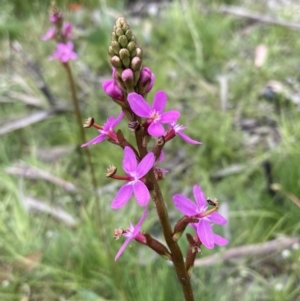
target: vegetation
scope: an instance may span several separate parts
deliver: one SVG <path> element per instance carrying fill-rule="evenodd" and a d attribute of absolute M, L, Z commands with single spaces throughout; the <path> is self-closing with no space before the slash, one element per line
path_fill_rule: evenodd
<path fill-rule="evenodd" d="M 191 186 L 199 183 L 208 196 L 217 196 L 230 223 L 223 234 L 231 240 L 228 246 L 211 250 L 203 249 L 199 258 L 225 252 L 231 248 L 267 242 L 282 237 L 296 237 L 300 230 L 299 208 L 300 180 L 299 58 L 300 50 L 299 30 L 220 13 L 220 1 L 203 1 L 201 7 L 197 1 L 172 1 L 158 7 L 159 14 L 135 14 L 121 1 L 101 1 L 89 0 L 80 6 L 66 1 L 59 2 L 65 10 L 65 16 L 74 24 L 77 38 L 74 42 L 79 59 L 71 64 L 77 80 L 82 116 L 93 116 L 100 125 L 111 115 L 117 116 L 116 106 L 101 90 L 101 81 L 111 73 L 107 51 L 112 27 L 117 16 L 124 15 L 133 29 L 144 52 L 144 64 L 151 67 L 156 76 L 154 88 L 148 97 L 150 101 L 156 90 L 163 89 L 167 92 L 172 107 L 185 112 L 179 122 L 188 126 L 187 135 L 203 142 L 201 146 L 183 145 L 182 139 L 175 139 L 167 145 L 168 151 L 164 167 L 170 171 L 162 185 L 174 223 L 180 216 L 172 204 L 171 197 L 173 193 L 186 193 L 192 197 Z M 48 28 L 47 6 L 44 1 L 2 1 L 0 17 L 0 118 L 1 122 L 0 159 L 0 189 L 1 193 L 0 210 L 0 300 L 13 301 L 66 300 L 70 301 L 137 300 L 182 300 L 180 288 L 170 265 L 142 246 L 133 243 L 116 263 L 114 257 L 121 244 L 113 239 L 113 230 L 139 218 L 133 206 L 115 211 L 110 210 L 110 204 L 119 186 L 105 177 L 106 168 L 112 163 L 121 168 L 122 152 L 108 143 L 89 147 L 99 187 L 100 205 L 96 206 L 90 174 L 79 144 L 79 135 L 65 73 L 59 62 L 47 60 L 55 44 L 41 42 L 41 37 Z M 283 248 L 278 239 L 278 248 L 266 253 L 246 255 L 212 265 L 194 267 L 193 282 L 196 300 L 269 300 L 300 300 L 300 259 L 299 241 Z M 293 21 L 293 3 L 286 7 L 270 6 L 241 0 L 234 3 L 248 10 L 270 15 L 280 20 Z M 43 120 L 10 130 L 21 118 L 41 112 L 51 112 L 51 104 L 40 87 L 41 79 L 42 75 L 53 96 L 59 109 Z M 33 201 L 57 208 L 71 215 L 71 222 L 59 220 L 45 209 L 32 211 Z M 143 227 L 160 239 L 161 232 L 154 217 L 147 220 Z M 254 63 L 259 55 L 259 49 L 267 50 L 267 59 L 260 64 Z M 93 129 L 86 129 L 87 139 L 95 136 Z M 227 172 L 233 166 L 237 172 Z M 55 176 L 57 181 L 49 179 L 49 175 Z M 75 185 L 67 185 L 62 179 Z"/>

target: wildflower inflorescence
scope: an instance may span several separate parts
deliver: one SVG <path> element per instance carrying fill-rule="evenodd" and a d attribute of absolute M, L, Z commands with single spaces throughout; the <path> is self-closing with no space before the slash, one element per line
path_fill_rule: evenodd
<path fill-rule="evenodd" d="M 175 207 L 184 215 L 176 224 L 173 231 L 170 224 L 167 210 L 158 183 L 168 171 L 156 165 L 163 163 L 164 157 L 163 149 L 166 143 L 178 136 L 186 142 L 195 145 L 202 143 L 189 137 L 183 131 L 187 128 L 177 123 L 181 113 L 177 109 L 165 110 L 167 103 L 167 93 L 161 90 L 155 93 L 152 106 L 146 100 L 147 95 L 154 86 L 155 76 L 151 69 L 143 65 L 143 52 L 137 45 L 135 36 L 124 18 L 118 18 L 112 32 L 110 45 L 108 51 L 112 68 L 112 78 L 103 82 L 102 87 L 105 93 L 119 106 L 120 110 L 113 116 L 109 117 L 104 125 L 97 125 L 93 117 L 88 118 L 84 124 L 85 128 L 95 127 L 99 135 L 81 145 L 85 147 L 107 141 L 122 148 L 124 153 L 122 165 L 125 174 L 119 174 L 115 165 L 108 167 L 106 176 L 112 179 L 125 181 L 110 204 L 112 209 L 118 209 L 126 205 L 133 195 L 138 205 L 144 209 L 139 221 L 135 226 L 131 223 L 128 229 L 116 229 L 114 235 L 116 239 L 125 235 L 126 239 L 116 255 L 115 260 L 117 260 L 131 241 L 135 241 L 148 247 L 164 258 L 172 261 L 183 290 L 186 300 L 194 300 L 189 276 L 197 254 L 202 245 L 211 250 L 216 245 L 223 246 L 229 243 L 226 239 L 214 233 L 212 229 L 212 224 L 225 225 L 226 219 L 217 212 L 219 206 L 215 199 L 208 202 L 213 208 L 208 208 L 207 199 L 199 186 L 195 185 L 193 190 L 196 203 L 181 194 L 176 194 L 172 197 Z M 65 63 L 78 57 L 73 49 L 73 44 L 70 40 L 72 36 L 72 24 L 63 22 L 63 15 L 54 5 L 50 13 L 50 21 L 54 24 L 43 37 L 43 40 L 54 39 L 57 43 L 57 48 L 51 57 Z M 152 197 L 165 238 L 166 244 L 161 243 L 149 234 L 140 230 L 149 210 L 149 202 Z M 187 238 L 189 245 L 185 263 L 177 241 L 189 224 L 195 231 L 194 237 L 188 233 Z M 125 137 L 120 129 L 115 129 L 123 120 L 127 120 L 130 132 L 134 132 L 136 145 L 132 145 Z M 155 142 L 151 147 L 151 141 L 156 138 Z"/>
<path fill-rule="evenodd" d="M 109 117 L 104 126 L 90 125 L 96 128 L 100 134 L 91 140 L 82 145 L 82 147 L 102 142 L 106 139 L 111 142 L 118 145 L 124 149 L 123 166 L 126 175 L 120 175 L 116 173 L 116 167 L 108 168 L 107 176 L 113 179 L 127 181 L 119 190 L 112 202 L 111 206 L 114 210 L 123 207 L 133 195 L 137 201 L 138 205 L 146 207 L 141 218 L 135 227 L 131 224 L 129 228 L 120 232 L 118 237 L 122 235 L 128 237 L 117 254 L 116 260 L 132 239 L 149 246 L 149 242 L 152 238 L 145 239 L 145 235 L 140 232 L 141 224 L 145 220 L 148 209 L 149 201 L 155 184 L 150 176 L 152 172 L 156 181 L 161 180 L 167 171 L 156 166 L 164 160 L 163 146 L 172 139 L 178 136 L 188 143 L 197 145 L 202 143 L 187 136 L 183 131 L 186 127 L 177 123 L 181 113 L 177 110 L 164 111 L 167 104 L 167 94 L 163 91 L 157 91 L 154 96 L 153 104 L 149 105 L 145 98 L 154 85 L 155 76 L 149 67 L 142 66 L 142 51 L 137 46 L 136 39 L 124 18 L 118 18 L 112 33 L 112 39 L 109 49 L 112 67 L 112 79 L 106 81 L 101 85 L 105 93 L 120 106 L 121 112 L 117 118 Z M 212 229 L 212 224 L 222 225 L 226 223 L 226 219 L 216 212 L 218 206 L 215 200 L 213 209 L 208 209 L 205 196 L 200 187 L 195 184 L 194 189 L 194 196 L 196 200 L 196 204 L 182 194 L 173 195 L 173 200 L 176 208 L 185 215 L 175 226 L 172 240 L 177 241 L 188 224 L 196 230 L 195 238 L 189 239 L 193 246 L 193 252 L 202 245 L 210 249 L 215 245 L 223 246 L 229 243 L 226 239 L 214 233 Z M 124 118 L 128 120 L 130 130 L 135 132 L 137 148 L 127 142 L 120 129 L 116 133 L 115 128 Z M 149 143 L 152 137 L 158 139 L 150 151 Z M 168 254 L 167 259 L 173 259 L 167 248 L 163 253 Z M 86 123 L 91 124 L 90 120 Z M 153 248 L 159 253 L 157 249 Z"/>
<path fill-rule="evenodd" d="M 48 58 L 52 60 L 56 59 L 66 64 L 69 60 L 73 60 L 77 59 L 77 55 L 74 49 L 74 45 L 71 39 L 73 38 L 72 33 L 73 28 L 72 24 L 68 22 L 64 22 L 62 13 L 56 5 L 57 4 L 53 3 L 52 4 L 49 10 L 49 20 L 53 25 L 48 30 L 45 35 L 41 36 L 43 41 L 52 40 L 56 40 L 56 48 L 52 55 Z"/>

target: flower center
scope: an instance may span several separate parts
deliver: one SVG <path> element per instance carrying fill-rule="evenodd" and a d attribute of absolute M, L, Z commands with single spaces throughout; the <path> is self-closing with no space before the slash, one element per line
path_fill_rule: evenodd
<path fill-rule="evenodd" d="M 153 110 L 150 115 L 150 118 L 154 121 L 152 122 L 159 121 L 161 116 L 160 117 L 160 113 L 154 110 Z"/>

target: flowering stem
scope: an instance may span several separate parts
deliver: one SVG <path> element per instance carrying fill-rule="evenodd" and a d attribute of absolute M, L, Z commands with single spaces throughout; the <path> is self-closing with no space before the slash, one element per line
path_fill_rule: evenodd
<path fill-rule="evenodd" d="M 63 67 L 64 66 L 67 73 L 68 79 L 70 85 L 71 93 L 74 109 L 75 114 L 80 133 L 82 144 L 86 141 L 85 133 L 84 129 L 82 125 L 82 118 L 79 106 L 79 102 L 77 96 L 75 84 L 74 79 L 70 65 L 67 63 L 63 63 Z M 86 155 L 89 167 L 90 167 L 90 173 L 93 187 L 95 196 L 96 206 L 97 209 L 95 213 L 99 225 L 100 227 L 100 217 L 99 198 L 97 192 L 97 182 L 92 162 L 91 157 L 89 150 L 89 148 L 84 148 Z"/>
<path fill-rule="evenodd" d="M 186 269 L 182 253 L 180 248 L 177 242 L 173 240 L 172 236 L 173 234 L 166 206 L 165 205 L 164 199 L 162 194 L 158 183 L 155 177 L 153 170 L 149 171 L 148 175 L 151 181 L 154 185 L 154 189 L 152 193 L 152 198 L 154 202 L 162 228 L 164 234 L 165 240 L 171 252 L 173 262 L 178 279 L 180 281 L 185 299 L 185 301 L 194 301 L 194 297 L 189 275 Z M 136 142 L 142 159 L 147 153 L 147 149 L 142 146 L 142 130 L 136 132 L 135 130 Z"/>
<path fill-rule="evenodd" d="M 185 299 L 185 301 L 194 301 L 193 291 L 188 273 L 186 270 L 184 261 L 182 253 L 180 248 L 177 242 L 172 239 L 172 229 L 170 223 L 169 218 L 163 197 L 160 188 L 156 179 L 155 178 L 153 171 L 149 171 L 149 176 L 151 180 L 154 184 L 154 190 L 152 194 L 152 198 L 155 204 L 158 215 L 163 231 L 166 242 L 171 252 L 172 258 L 172 262 L 173 262 L 178 279 L 180 281 Z"/>

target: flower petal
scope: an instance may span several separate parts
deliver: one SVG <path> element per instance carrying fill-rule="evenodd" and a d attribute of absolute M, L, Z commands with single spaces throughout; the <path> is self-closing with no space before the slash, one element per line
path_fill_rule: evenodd
<path fill-rule="evenodd" d="M 124 115 L 123 111 L 121 111 L 117 118 L 113 121 L 115 122 L 112 122 L 111 127 L 113 128 L 118 125 L 121 121 Z"/>
<path fill-rule="evenodd" d="M 103 126 L 103 130 L 107 132 L 111 127 L 112 123 L 113 125 L 114 120 L 115 120 L 113 116 L 110 116 L 106 121 L 104 125 Z"/>
<path fill-rule="evenodd" d="M 185 133 L 179 131 L 175 133 L 182 138 L 182 139 L 188 143 L 193 144 L 201 144 L 203 143 L 192 139 L 185 134 Z"/>
<path fill-rule="evenodd" d="M 125 249 L 131 240 L 133 240 L 137 235 L 140 231 L 141 226 L 147 215 L 148 211 L 148 207 L 146 207 L 140 219 L 134 228 L 132 232 L 125 233 L 127 234 L 126 237 L 128 237 L 123 244 L 119 250 L 115 257 L 115 261 L 118 259 Z M 132 228 L 133 227 L 131 223 L 129 224 L 131 224 L 130 228 Z M 122 235 L 125 236 L 125 234 Z"/>
<path fill-rule="evenodd" d="M 141 225 L 145 219 L 147 215 L 148 211 L 148 207 L 146 207 L 140 219 L 136 225 L 134 230 L 133 233 L 135 235 L 140 231 Z M 138 231 L 135 230 L 139 229 L 138 230 Z"/>
<path fill-rule="evenodd" d="M 196 185 L 194 185 L 193 189 L 193 193 L 196 201 L 199 208 L 204 207 L 208 206 L 207 205 L 206 203 L 206 199 L 205 195 L 201 189 L 200 186 Z"/>
<path fill-rule="evenodd" d="M 219 246 L 224 246 L 228 244 L 228 240 L 219 235 L 218 235 L 214 233 L 213 236 L 214 234 L 214 243 Z"/>
<path fill-rule="evenodd" d="M 133 186 L 133 192 L 137 201 L 140 206 L 144 206 L 148 204 L 150 198 L 150 194 L 148 189 L 145 184 L 141 181 L 136 181 Z"/>
<path fill-rule="evenodd" d="M 159 91 L 155 93 L 152 108 L 161 113 L 163 110 L 165 106 L 167 101 L 167 97 L 165 92 L 163 91 Z"/>
<path fill-rule="evenodd" d="M 155 161 L 155 157 L 153 153 L 154 152 L 150 152 L 144 157 L 138 165 L 136 169 L 136 174 L 139 179 L 141 178 L 148 173 L 148 172 L 153 166 Z"/>
<path fill-rule="evenodd" d="M 146 102 L 142 96 L 134 92 L 133 93 L 129 93 L 127 98 L 130 105 L 130 107 L 135 114 L 141 117 L 145 117 L 143 118 L 149 117 L 150 111 L 151 113 L 151 108 L 149 104 Z"/>
<path fill-rule="evenodd" d="M 165 131 L 163 127 L 160 123 L 156 123 L 152 122 L 148 128 L 148 133 L 152 136 L 156 137 L 163 136 Z"/>
<path fill-rule="evenodd" d="M 164 152 L 162 149 L 161 152 L 157 160 L 156 159 L 156 163 L 161 163 L 164 159 L 165 157 Z"/>
<path fill-rule="evenodd" d="M 117 253 L 115 257 L 115 261 L 119 258 L 127 246 L 134 238 L 133 236 L 129 237 L 128 237 L 123 244 Z"/>
<path fill-rule="evenodd" d="M 131 196 L 133 191 L 132 183 L 128 183 L 128 184 L 123 185 L 119 190 L 117 194 L 112 202 L 111 207 L 113 209 L 117 209 L 123 206 L 127 203 Z"/>
<path fill-rule="evenodd" d="M 96 144 L 102 142 L 104 139 L 105 141 L 106 136 L 105 134 L 101 134 L 87 142 L 81 145 L 81 147 L 85 147 L 92 144 Z"/>
<path fill-rule="evenodd" d="M 102 88 L 107 95 L 113 98 L 115 98 L 119 100 L 123 100 L 123 92 L 121 89 L 114 80 L 107 80 L 103 82 L 102 87 Z"/>
<path fill-rule="evenodd" d="M 177 209 L 185 215 L 190 216 L 196 215 L 197 213 L 197 208 L 196 204 L 189 199 L 183 195 L 179 194 L 175 194 L 172 198 L 175 206 Z"/>
<path fill-rule="evenodd" d="M 199 238 L 205 247 L 209 249 L 213 249 L 214 247 L 214 235 L 211 224 L 207 221 L 202 219 L 198 222 L 197 227 L 197 233 L 199 237 Z"/>
<path fill-rule="evenodd" d="M 51 27 L 42 38 L 43 42 L 44 41 L 54 38 L 56 30 L 55 27 Z"/>
<path fill-rule="evenodd" d="M 165 112 L 161 114 L 160 122 L 163 123 L 170 123 L 176 121 L 180 116 L 180 112 L 177 110 L 172 110 Z"/>
<path fill-rule="evenodd" d="M 78 56 L 77 57 L 77 53 L 73 52 L 71 52 L 69 56 L 69 59 L 76 60 Z"/>
<path fill-rule="evenodd" d="M 227 223 L 227 221 L 222 215 L 217 212 L 215 212 L 211 213 L 211 214 L 207 216 L 210 221 L 215 224 L 223 225 Z"/>
<path fill-rule="evenodd" d="M 123 166 L 123 170 L 128 174 L 129 174 L 136 171 L 137 167 L 137 160 L 135 154 L 131 148 L 127 146 L 124 149 L 124 154 L 122 166 Z"/>

